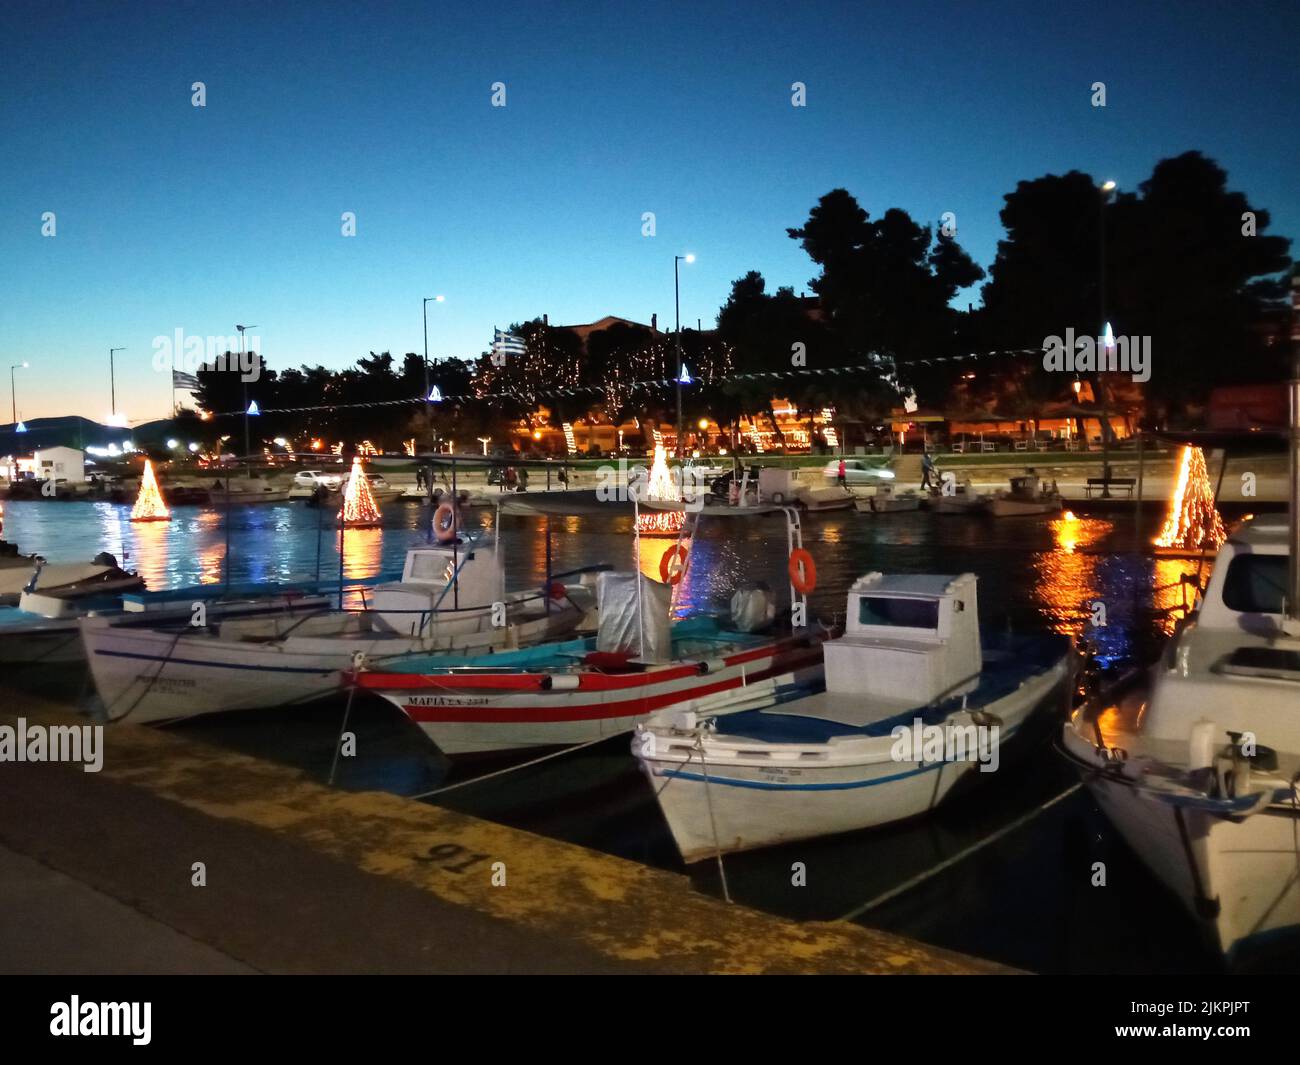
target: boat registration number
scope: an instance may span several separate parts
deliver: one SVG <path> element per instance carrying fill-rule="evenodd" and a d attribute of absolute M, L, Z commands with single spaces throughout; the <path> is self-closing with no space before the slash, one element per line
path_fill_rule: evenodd
<path fill-rule="evenodd" d="M 457 707 L 486 706 L 490 700 L 486 697 L 468 697 L 437 695 L 427 695 L 423 696 L 410 696 L 408 705 L 419 707 L 437 707 L 452 706 Z"/>

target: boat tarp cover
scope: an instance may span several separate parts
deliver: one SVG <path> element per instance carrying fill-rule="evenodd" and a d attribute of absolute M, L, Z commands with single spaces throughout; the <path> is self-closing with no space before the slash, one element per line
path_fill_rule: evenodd
<path fill-rule="evenodd" d="M 597 641 L 597 651 L 630 653 L 642 661 L 656 663 L 670 661 L 672 656 L 670 617 L 672 588 L 631 572 L 604 572 L 597 576 L 597 597 L 599 617 Z M 638 600 L 637 585 L 639 580 L 641 591 Z"/>

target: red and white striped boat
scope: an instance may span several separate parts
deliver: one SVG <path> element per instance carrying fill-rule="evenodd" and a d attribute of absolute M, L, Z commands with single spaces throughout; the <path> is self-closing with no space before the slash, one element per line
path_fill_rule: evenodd
<path fill-rule="evenodd" d="M 397 706 L 449 756 L 533 747 L 577 744 L 628 731 L 662 711 L 696 710 L 713 716 L 771 704 L 778 686 L 816 684 L 822 667 L 822 633 L 775 638 L 723 630 L 712 617 L 698 617 L 673 625 L 671 657 L 661 665 L 641 662 L 630 654 L 595 651 L 596 639 L 574 640 L 495 655 L 497 667 L 440 665 L 423 670 L 418 661 L 404 661 L 397 670 L 360 672 L 349 676 L 360 688 L 375 692 Z"/>

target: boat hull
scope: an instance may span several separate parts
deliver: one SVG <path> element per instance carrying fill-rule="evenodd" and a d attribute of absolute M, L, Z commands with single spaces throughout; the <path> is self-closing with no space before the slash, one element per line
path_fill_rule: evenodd
<path fill-rule="evenodd" d="M 1294 804 L 1276 803 L 1244 819 L 1232 819 L 1213 809 L 1177 803 L 1143 788 L 1104 757 L 1074 723 L 1065 724 L 1063 748 L 1105 816 L 1154 875 L 1177 899 L 1201 929 L 1207 944 L 1232 960 L 1267 946 L 1270 940 L 1300 937 L 1300 880 L 1297 876 L 1296 840 L 1300 817 Z"/>
<path fill-rule="evenodd" d="M 335 632 L 322 622 L 313 633 L 276 637 L 299 623 L 303 613 L 270 612 L 268 632 L 245 632 L 242 638 L 228 638 L 176 629 L 113 623 L 111 619 L 81 619 L 80 624 L 88 664 L 109 721 L 127 718 L 136 723 L 171 721 L 221 712 L 298 704 L 331 695 L 340 689 L 343 671 L 355 668 L 358 654 L 376 663 L 410 654 L 476 655 L 557 638 L 572 631 L 581 621 L 584 611 L 567 603 L 555 603 L 550 615 L 493 628 L 490 608 L 459 619 L 457 628 L 442 623 L 434 637 L 406 637 L 361 630 L 348 615 L 339 615 Z"/>
<path fill-rule="evenodd" d="M 731 655 L 702 673 L 696 663 L 662 667 L 635 674 L 584 674 L 577 688 L 541 687 L 536 674 L 502 679 L 497 687 L 480 684 L 460 686 L 455 676 L 435 675 L 411 680 L 421 687 L 373 689 L 404 712 L 448 756 L 578 744 L 626 732 L 657 713 L 694 710 L 705 715 L 734 712 L 773 701 L 775 678 L 796 675 L 801 682 L 816 683 L 807 671 L 821 673 L 821 645 L 795 641 L 783 641 Z"/>
<path fill-rule="evenodd" d="M 657 729 L 639 731 L 632 744 L 684 861 L 690 863 L 722 853 L 749 850 L 811 838 L 876 827 L 928 812 L 944 800 L 960 780 L 977 769 L 976 761 L 901 762 L 892 757 L 895 741 L 891 735 L 834 739 L 826 743 L 775 743 L 701 731 L 693 735 Z M 1002 743 L 1011 738 L 1034 712 L 1067 696 L 1070 668 L 1064 658 L 1052 668 L 1026 681 L 1018 690 L 983 708 L 1000 718 Z M 969 716 L 960 712 L 953 717 L 969 721 Z"/>

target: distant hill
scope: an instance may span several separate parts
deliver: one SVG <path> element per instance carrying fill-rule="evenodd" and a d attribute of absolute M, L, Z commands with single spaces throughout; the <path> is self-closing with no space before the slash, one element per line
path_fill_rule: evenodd
<path fill-rule="evenodd" d="M 50 418 L 36 418 L 25 421 L 26 432 L 17 432 L 15 423 L 0 424 L 0 455 L 27 455 L 39 449 L 62 445 L 84 450 L 89 447 L 106 447 L 111 444 L 120 445 L 137 437 L 139 428 L 123 428 L 108 426 L 80 416 L 63 416 Z"/>

